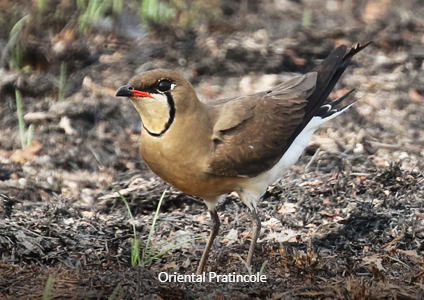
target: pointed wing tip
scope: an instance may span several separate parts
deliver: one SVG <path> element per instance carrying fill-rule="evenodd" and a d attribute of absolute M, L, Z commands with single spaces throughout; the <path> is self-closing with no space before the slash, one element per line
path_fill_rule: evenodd
<path fill-rule="evenodd" d="M 361 45 L 360 43 L 355 44 L 357 45 L 352 46 L 350 50 L 343 58 L 343 62 L 348 60 L 368 46 L 368 45 L 372 43 L 374 41 L 369 41 Z"/>
<path fill-rule="evenodd" d="M 345 99 L 351 95 L 356 89 L 354 88 L 352 89 L 340 97 L 334 100 L 329 103 L 328 104 L 332 107 L 336 106 L 337 105 L 343 101 Z M 349 104 L 347 105 L 349 105 L 357 101 L 357 99 L 355 99 Z"/>
<path fill-rule="evenodd" d="M 356 53 L 362 50 L 372 43 L 374 41 L 370 40 L 372 41 L 369 41 L 361 45 L 360 43 L 355 44 L 357 45 L 352 46 L 350 51 L 357 51 L 354 53 Z"/>

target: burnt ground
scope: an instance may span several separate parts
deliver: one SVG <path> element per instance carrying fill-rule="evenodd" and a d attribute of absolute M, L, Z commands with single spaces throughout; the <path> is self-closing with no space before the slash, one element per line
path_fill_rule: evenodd
<path fill-rule="evenodd" d="M 157 24 L 140 30 L 130 9 L 107 20 L 115 26 L 97 25 L 83 32 L 78 31 L 73 1 L 53 1 L 42 17 L 37 17 L 32 2 L 0 1 L 1 19 L 0 44 L 3 48 L 0 75 L 0 299 L 41 299 L 49 276 L 53 278 L 50 299 L 419 299 L 423 298 L 424 262 L 423 156 L 424 132 L 424 12 L 419 1 L 280 1 L 237 1 L 213 7 L 221 13 L 191 27 Z M 260 206 L 262 229 L 252 268 L 258 272 L 263 265 L 267 283 L 160 283 L 157 277 L 160 272 L 191 274 L 195 271 L 205 244 L 205 239 L 192 239 L 209 233 L 209 215 L 201 200 L 178 192 L 153 175 L 137 154 L 140 119 L 130 102 L 113 97 L 114 91 L 136 73 L 160 67 L 178 70 L 189 79 L 202 99 L 231 96 L 259 91 L 311 69 L 338 44 L 351 45 L 373 39 L 374 43 L 357 55 L 331 96 L 336 98 L 352 88 L 358 89 L 351 97 L 359 100 L 349 111 L 328 123 L 318 132 L 299 161 L 281 181 L 269 188 Z M 249 245 L 250 218 L 246 206 L 230 195 L 218 208 L 222 224 L 220 234 L 209 258 L 206 272 L 249 274 L 238 255 L 246 259 Z M 128 201 L 135 219 L 134 223 L 144 250 L 160 195 L 168 188 L 148 251 L 158 254 L 163 250 L 173 249 L 139 266 L 131 267 L 132 224 L 123 202 L 110 185 L 117 186 Z M 19 35 L 23 56 L 23 68 L 17 71 L 10 66 L 9 32 L 14 23 L 27 13 L 32 16 Z M 21 151 L 14 89 L 20 90 L 26 125 L 34 124 L 35 130 L 31 146 Z M 67 69 L 65 98 L 58 99 L 59 69 L 63 61 Z M 55 5 L 64 6 L 62 17 L 52 17 Z"/>

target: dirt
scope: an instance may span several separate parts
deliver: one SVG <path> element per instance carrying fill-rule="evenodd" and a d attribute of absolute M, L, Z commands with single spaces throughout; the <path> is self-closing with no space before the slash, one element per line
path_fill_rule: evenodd
<path fill-rule="evenodd" d="M 213 7 L 222 13 L 190 27 L 176 24 L 153 24 L 151 28 L 137 26 L 137 16 L 129 8 L 107 19 L 113 26 L 102 23 L 79 32 L 75 4 L 68 1 L 53 1 L 39 19 L 32 2 L 0 1 L 1 18 L 0 44 L 3 49 L 0 76 L 0 299 L 42 299 L 49 276 L 53 280 L 49 299 L 419 299 L 423 298 L 424 262 L 423 155 L 424 129 L 424 11 L 418 0 L 401 1 L 368 0 L 358 1 L 281 1 L 233 1 Z M 264 90 L 295 75 L 310 70 L 340 44 L 352 45 L 373 40 L 371 45 L 356 56 L 331 95 L 333 99 L 356 87 L 352 98 L 358 100 L 354 106 L 319 130 L 297 164 L 277 183 L 269 188 L 259 206 L 262 228 L 251 269 L 266 276 L 266 282 L 176 282 L 160 282 L 159 272 L 194 274 L 206 241 L 209 231 L 209 216 L 202 200 L 179 192 L 156 177 L 138 156 L 140 118 L 130 102 L 114 97 L 114 91 L 137 73 L 156 68 L 175 69 L 189 79 L 201 99 L 222 98 Z M 232 194 L 217 206 L 222 227 L 207 264 L 207 273 L 247 275 L 248 271 L 242 260 L 247 257 L 251 219 L 247 208 Z M 23 67 L 17 71 L 10 64 L 9 33 L 13 25 L 26 14 L 33 16 L 18 36 L 23 52 Z M 31 145 L 22 151 L 16 110 L 15 89 L 20 90 L 26 125 L 33 124 L 35 129 Z M 133 223 L 141 243 L 143 264 L 131 267 L 131 241 L 133 237 Z M 144 252 L 157 206 L 165 189 L 167 189 L 148 249 Z M 66 91 L 63 99 L 58 99 L 61 64 L 66 68 Z M 117 187 L 129 203 L 134 219 L 132 223 L 125 204 L 109 183 Z M 60 18 L 53 13 L 62 5 L 65 9 Z"/>

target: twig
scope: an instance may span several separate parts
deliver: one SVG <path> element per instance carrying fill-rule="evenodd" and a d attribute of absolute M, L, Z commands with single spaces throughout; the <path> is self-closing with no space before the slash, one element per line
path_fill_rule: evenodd
<path fill-rule="evenodd" d="M 306 173 L 313 162 L 317 156 L 320 151 L 320 149 L 318 148 L 308 163 L 305 168 L 305 173 Z"/>

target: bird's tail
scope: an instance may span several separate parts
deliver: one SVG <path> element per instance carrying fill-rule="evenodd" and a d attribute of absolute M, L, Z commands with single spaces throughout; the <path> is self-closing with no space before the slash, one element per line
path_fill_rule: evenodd
<path fill-rule="evenodd" d="M 355 89 L 353 89 L 348 92 L 342 96 L 338 98 L 327 104 L 323 105 L 318 109 L 314 115 L 314 117 L 320 117 L 324 119 L 329 120 L 333 118 L 338 115 L 351 106 L 357 101 L 355 100 L 351 102 L 350 103 L 338 108 L 336 106 L 349 96 L 349 95 L 355 91 Z"/>

